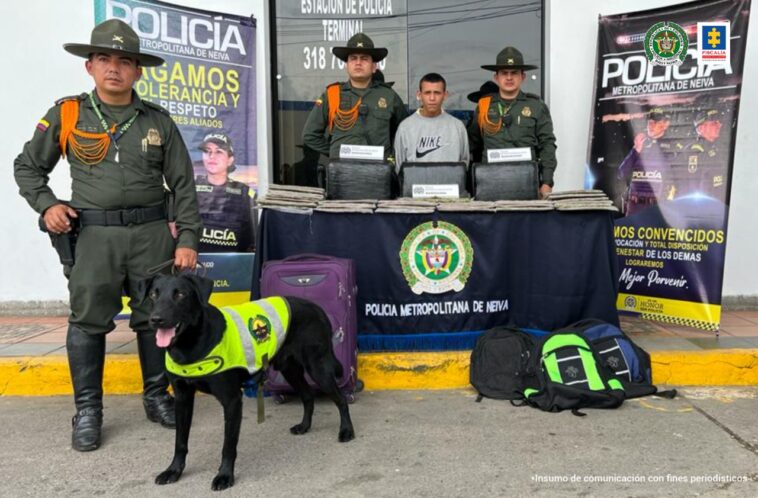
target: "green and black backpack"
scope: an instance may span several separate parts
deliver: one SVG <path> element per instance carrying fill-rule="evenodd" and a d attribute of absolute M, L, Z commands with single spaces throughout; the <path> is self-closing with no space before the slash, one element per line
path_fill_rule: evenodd
<path fill-rule="evenodd" d="M 537 354 L 533 355 L 531 369 L 536 372 L 537 383 L 524 389 L 522 395 L 523 403 L 551 413 L 570 409 L 574 415 L 585 416 L 577 410 L 584 408 L 618 408 L 626 398 L 622 384 L 605 365 L 587 341 L 580 334 L 569 332 L 557 332 L 545 337 L 537 347 Z"/>
<path fill-rule="evenodd" d="M 652 366 L 650 355 L 618 327 L 609 323 L 595 319 L 585 319 L 558 330 L 557 332 L 573 332 L 584 338 L 599 358 L 602 364 L 612 372 L 615 378 L 621 382 L 627 399 L 651 395 L 671 399 L 678 395 L 675 389 L 664 391 L 659 390 L 652 382 Z"/>

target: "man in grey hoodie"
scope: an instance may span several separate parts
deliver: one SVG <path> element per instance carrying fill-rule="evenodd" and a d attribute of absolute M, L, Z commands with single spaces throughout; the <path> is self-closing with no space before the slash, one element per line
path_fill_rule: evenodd
<path fill-rule="evenodd" d="M 445 78 L 436 73 L 429 73 L 421 78 L 417 98 L 422 106 L 412 115 L 401 122 L 396 134 L 394 146 L 397 169 L 405 162 L 469 162 L 469 151 L 467 133 L 463 122 L 443 111 L 442 106 L 448 95 Z"/>

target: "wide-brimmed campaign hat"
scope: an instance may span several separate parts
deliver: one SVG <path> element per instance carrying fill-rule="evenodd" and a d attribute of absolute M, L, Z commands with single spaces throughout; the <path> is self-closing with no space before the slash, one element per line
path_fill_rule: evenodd
<path fill-rule="evenodd" d="M 481 67 L 486 70 L 495 71 L 503 69 L 528 70 L 537 69 L 539 66 L 524 64 L 523 54 L 515 48 L 509 46 L 500 51 L 497 56 L 495 65 L 482 65 Z"/>
<path fill-rule="evenodd" d="M 374 62 L 379 62 L 387 56 L 388 52 L 387 48 L 375 48 L 372 39 L 363 33 L 358 33 L 349 39 L 345 47 L 332 47 L 332 53 L 342 61 L 347 62 L 347 59 L 350 54 L 358 53 L 362 53 L 370 55 Z"/>
<path fill-rule="evenodd" d="M 497 93 L 499 92 L 499 88 L 495 82 L 490 80 L 481 85 L 479 90 L 468 94 L 467 99 L 474 103 L 478 103 L 481 98 L 486 95 Z"/>
<path fill-rule="evenodd" d="M 103 53 L 128 56 L 136 59 L 141 66 L 160 66 L 165 62 L 163 58 L 140 52 L 140 39 L 134 30 L 126 23 L 118 19 L 110 19 L 96 26 L 92 31 L 90 44 L 67 43 L 62 46 L 66 51 L 79 57 L 88 58 L 94 53 Z"/>

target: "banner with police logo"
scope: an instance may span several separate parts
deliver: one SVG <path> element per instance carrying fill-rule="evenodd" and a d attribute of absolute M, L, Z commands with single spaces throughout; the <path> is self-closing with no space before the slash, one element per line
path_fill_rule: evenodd
<path fill-rule="evenodd" d="M 167 63 L 157 67 L 144 67 L 142 78 L 133 86 L 140 98 L 156 103 L 168 110 L 180 131 L 194 164 L 196 189 L 203 228 L 200 237 L 200 261 L 214 282 L 214 304 L 223 305 L 249 300 L 255 244 L 256 219 L 253 209 L 258 182 L 256 113 L 255 18 L 176 6 L 153 0 L 95 0 L 95 24 L 111 18 L 118 18 L 129 24 L 139 36 L 142 51 L 162 57 Z M 161 143 L 156 130 L 149 130 L 142 142 L 147 144 Z"/>
<path fill-rule="evenodd" d="M 350 259 L 355 263 L 357 288 L 357 330 L 360 351 L 472 349 L 480 332 L 503 324 L 549 331 L 590 316 L 618 325 L 615 295 L 617 270 L 615 254 L 612 249 L 613 221 L 611 213 L 602 211 L 494 212 L 379 213 L 367 214 L 344 212 L 301 212 L 264 209 L 261 218 L 261 238 L 254 268 L 254 296 L 260 296 L 261 271 L 266 263 L 306 253 Z M 299 274 L 293 269 L 289 279 L 320 282 L 313 271 Z M 318 295 L 318 285 L 311 283 L 310 293 Z"/>
<path fill-rule="evenodd" d="M 140 98 L 159 104 L 168 110 L 177 124 L 195 165 L 195 177 L 199 206 L 204 225 L 200 240 L 200 253 L 254 252 L 254 231 L 253 202 L 258 182 L 256 116 L 255 20 L 251 18 L 183 7 L 152 0 L 95 0 L 96 24 L 110 18 L 123 19 L 140 35 L 141 50 L 164 58 L 167 64 L 157 67 L 143 67 L 143 76 L 134 86 Z"/>
<path fill-rule="evenodd" d="M 750 5 L 750 0 L 713 0 L 687 3 L 653 10 L 599 17 L 595 94 L 586 180 L 587 187 L 605 190 L 624 215 L 615 222 L 615 242 L 620 270 L 617 309 L 652 319 L 710 330 L 719 329 L 730 187 Z"/>

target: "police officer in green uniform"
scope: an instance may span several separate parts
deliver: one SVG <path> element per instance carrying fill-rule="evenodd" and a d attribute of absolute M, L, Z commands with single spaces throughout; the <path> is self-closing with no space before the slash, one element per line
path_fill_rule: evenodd
<path fill-rule="evenodd" d="M 539 96 L 519 90 L 526 77 L 526 70 L 536 69 L 536 66 L 524 64 L 522 53 L 513 47 L 506 47 L 497 56 L 495 65 L 483 65 L 482 68 L 494 72 L 493 78 L 500 91 L 493 95 L 486 95 L 481 98 L 468 129 L 471 153 L 476 160 L 489 149 L 515 148 L 528 147 L 532 149 L 533 157 L 539 163 L 540 183 L 540 195 L 544 197 L 548 193 L 552 191 L 554 172 L 557 166 L 555 137 L 549 109 Z"/>
<path fill-rule="evenodd" d="M 385 58 L 388 52 L 386 48 L 375 48 L 372 40 L 362 32 L 352 36 L 345 47 L 334 47 L 331 52 L 345 63 L 349 81 L 332 83 L 316 102 L 308 117 L 303 132 L 303 142 L 310 148 L 333 158 L 338 158 L 341 144 L 383 146 L 385 149 L 385 157 L 391 157 L 395 131 L 400 123 L 407 115 L 407 111 L 401 99 L 390 85 L 373 77 L 379 61 Z"/>
<path fill-rule="evenodd" d="M 726 191 L 728 164 L 728 148 L 725 148 L 719 139 L 721 127 L 722 113 L 718 108 L 710 107 L 700 111 L 693 122 L 697 136 L 696 140 L 685 146 L 683 155 L 685 159 L 682 168 L 684 172 L 679 175 L 682 179 L 677 186 L 677 197 L 694 193 L 704 194 L 724 202 L 726 201 Z"/>
<path fill-rule="evenodd" d="M 203 225 L 203 229 L 199 245 L 200 252 L 245 252 L 254 250 L 254 222 L 252 214 L 252 194 L 248 185 L 229 178 L 229 174 L 235 170 L 235 158 L 231 140 L 225 133 L 212 132 L 206 135 L 198 148 L 203 151 L 203 163 L 207 175 L 200 175 L 195 179 L 198 203 Z"/>
<path fill-rule="evenodd" d="M 157 347 L 154 333 L 148 325 L 148 303 L 138 298 L 136 287 L 148 274 L 149 269 L 172 258 L 178 269 L 192 269 L 196 266 L 198 234 L 201 225 L 197 205 L 191 160 L 179 132 L 167 111 L 138 97 L 131 87 L 142 75 L 142 67 L 163 65 L 163 59 L 140 52 L 139 36 L 121 20 L 107 20 L 93 29 L 90 44 L 65 44 L 64 50 L 86 59 L 85 68 L 96 84 L 93 91 L 59 100 L 39 122 L 32 138 L 15 161 L 14 172 L 21 194 L 37 212 L 42 213 L 47 230 L 58 235 L 80 228 L 73 267 L 68 269 L 71 310 L 66 345 L 76 408 L 73 419 L 72 446 L 77 451 L 95 450 L 100 446 L 102 421 L 102 382 L 106 334 L 115 328 L 113 319 L 122 310 L 122 290 L 131 297 L 131 328 L 136 331 L 144 386 L 143 401 L 148 419 L 167 427 L 175 426 L 173 399 L 168 393 L 163 351 Z M 62 155 L 69 160 L 72 183 L 71 205 L 59 201 L 48 185 L 48 177 Z M 167 220 L 164 181 L 175 195 L 177 239 L 173 239 Z"/>

